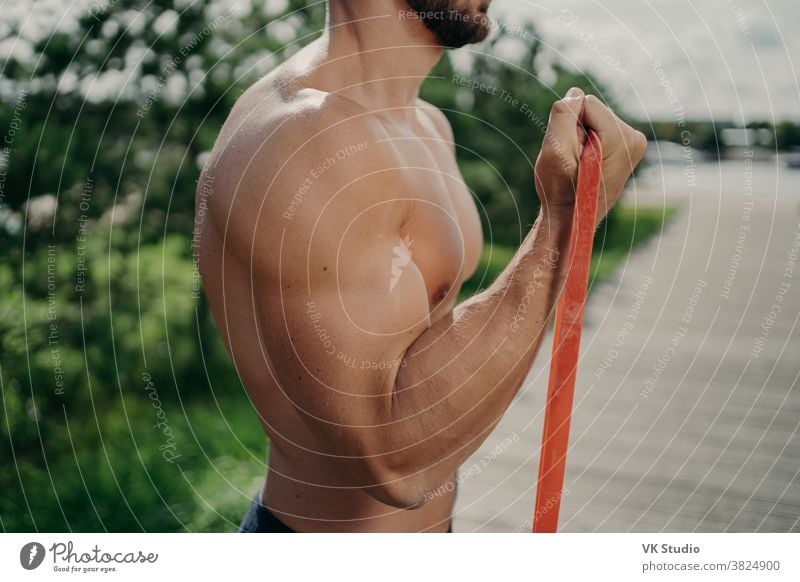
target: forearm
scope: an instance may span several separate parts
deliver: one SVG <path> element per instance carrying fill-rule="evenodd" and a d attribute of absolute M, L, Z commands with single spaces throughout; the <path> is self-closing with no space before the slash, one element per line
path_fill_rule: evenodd
<path fill-rule="evenodd" d="M 488 289 L 457 306 L 451 315 L 438 321 L 417 339 L 407 352 L 395 382 L 391 412 L 392 428 L 403 440 L 417 438 L 402 451 L 408 463 L 401 466 L 418 468 L 417 484 L 424 489 L 435 487 L 448 477 L 480 444 L 499 420 L 524 381 L 543 339 L 566 274 L 572 213 L 565 211 L 558 215 L 541 215 L 509 265 Z M 427 459 L 430 466 L 418 467 L 419 459 Z"/>

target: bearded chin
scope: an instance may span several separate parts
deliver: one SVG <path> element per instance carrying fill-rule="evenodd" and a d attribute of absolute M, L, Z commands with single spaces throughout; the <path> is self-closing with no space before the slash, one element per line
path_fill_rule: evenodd
<path fill-rule="evenodd" d="M 418 16 L 427 29 L 433 33 L 438 43 L 445 48 L 457 48 L 484 40 L 491 30 L 491 25 L 489 20 L 483 12 L 471 12 L 459 7 L 459 0 L 406 0 L 407 4 Z"/>

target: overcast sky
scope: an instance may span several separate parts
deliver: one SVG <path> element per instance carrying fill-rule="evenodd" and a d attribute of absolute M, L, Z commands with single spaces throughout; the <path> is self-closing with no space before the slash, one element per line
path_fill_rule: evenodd
<path fill-rule="evenodd" d="M 533 20 L 544 43 L 549 47 L 540 68 L 547 83 L 547 58 L 559 53 L 561 60 L 590 71 L 600 78 L 627 112 L 638 117 L 663 120 L 677 117 L 727 119 L 734 121 L 800 119 L 800 33 L 800 0 L 494 0 L 490 14 L 514 33 L 522 19 Z M 38 2 L 0 0 L 5 17 L 0 20 L 0 58 L 13 53 L 24 59 L 32 52 L 30 44 L 8 36 L 10 21 L 26 22 L 22 34 L 29 39 L 41 38 L 57 27 L 74 32 L 77 28 L 74 18 L 64 17 L 65 4 L 74 16 L 96 1 L 99 6 L 111 0 L 42 0 Z M 276 14 L 287 6 L 286 0 L 239 0 L 238 6 L 246 12 L 251 1 L 263 2 Z M 216 0 L 213 9 L 221 10 L 235 0 Z"/>
<path fill-rule="evenodd" d="M 659 119 L 674 118 L 682 107 L 688 117 L 741 120 L 800 120 L 800 0 L 494 0 L 490 15 L 510 25 L 521 17 L 532 18 L 544 42 L 576 66 L 590 70 L 603 80 L 626 110 L 634 115 Z"/>

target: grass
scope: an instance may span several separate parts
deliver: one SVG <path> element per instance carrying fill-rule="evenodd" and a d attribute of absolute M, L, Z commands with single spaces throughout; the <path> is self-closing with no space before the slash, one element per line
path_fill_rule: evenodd
<path fill-rule="evenodd" d="M 627 205 L 617 205 L 609 219 L 612 228 L 606 229 L 602 224 L 597 233 L 590 274 L 590 287 L 613 277 L 619 266 L 631 252 L 655 235 L 661 233 L 664 226 L 674 217 L 679 208 L 673 206 L 669 207 L 656 208 Z M 516 252 L 516 248 L 497 244 L 486 244 L 483 250 L 479 265 L 474 276 L 464 283 L 458 300 L 465 299 L 487 287 L 493 282 L 511 260 Z"/>
<path fill-rule="evenodd" d="M 212 398 L 187 403 L 185 408 L 175 399 L 163 402 L 179 457 L 172 463 L 165 461 L 160 449 L 165 441 L 163 434 L 153 426 L 156 421 L 152 402 L 128 393 L 111 405 L 105 405 L 65 420 L 56 416 L 48 419 L 48 435 L 42 443 L 48 452 L 46 459 L 33 454 L 10 461 L 3 475 L 4 497 L 0 503 L 3 531 L 106 531 L 129 532 L 234 531 L 263 478 L 266 458 L 266 439 L 250 402 L 242 393 L 219 394 L 219 408 Z M 25 506 L 12 502 L 24 498 L 35 518 L 33 523 Z M 26 487 L 23 495 L 16 476 L 18 470 Z"/>

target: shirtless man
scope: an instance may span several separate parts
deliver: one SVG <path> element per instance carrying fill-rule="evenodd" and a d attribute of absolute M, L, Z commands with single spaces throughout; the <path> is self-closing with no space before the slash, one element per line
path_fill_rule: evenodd
<path fill-rule="evenodd" d="M 540 345 L 565 275 L 577 165 L 587 126 L 597 132 L 602 142 L 604 188 L 599 202 L 598 221 L 615 202 L 646 147 L 645 137 L 624 124 L 596 98 L 575 89 L 553 104 L 547 135 L 533 174 L 543 210 L 509 266 L 489 288 L 456 306 L 459 287 L 476 270 L 483 241 L 478 211 L 458 171 L 451 129 L 441 111 L 418 98 L 419 87 L 446 48 L 479 41 L 489 34 L 485 0 L 329 0 L 326 32 L 244 93 L 232 111 L 201 176 L 197 195 L 210 209 L 200 232 L 200 269 L 214 317 L 270 440 L 268 479 L 243 522 L 243 531 L 345 531 L 446 532 L 450 527 L 456 469 L 490 433 L 520 388 Z M 528 301 L 524 321 L 514 320 L 522 300 Z M 528 288 L 537 271 L 533 297 Z"/>

